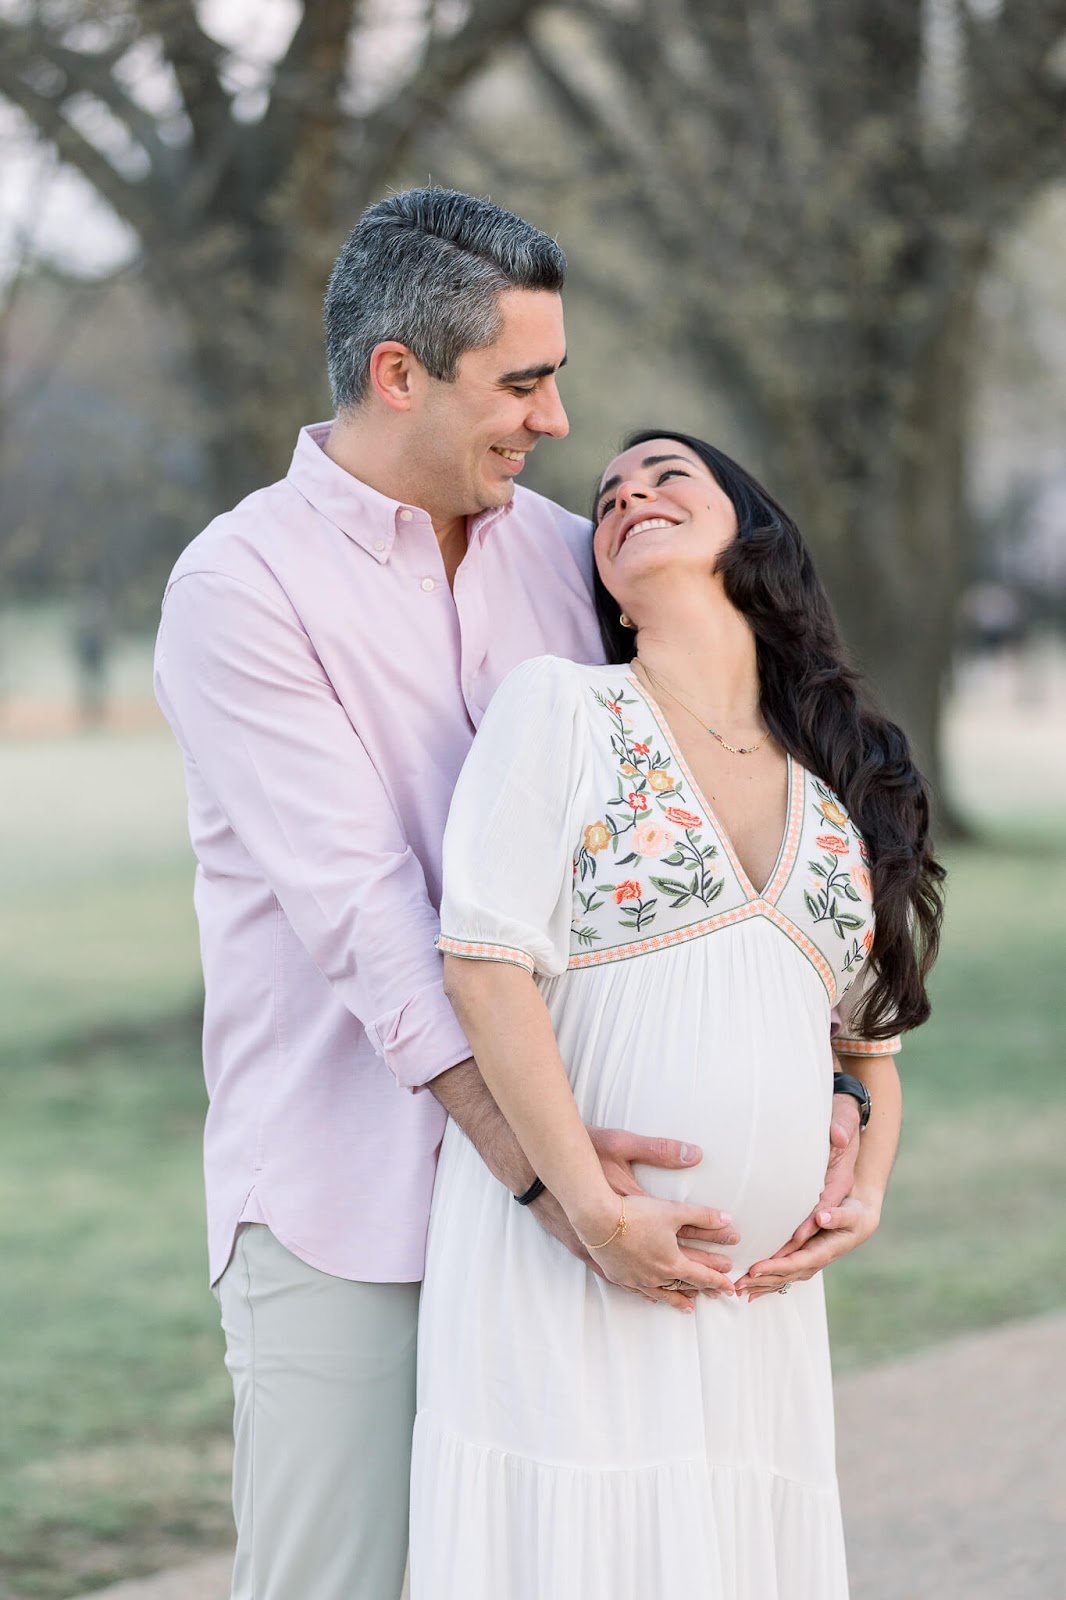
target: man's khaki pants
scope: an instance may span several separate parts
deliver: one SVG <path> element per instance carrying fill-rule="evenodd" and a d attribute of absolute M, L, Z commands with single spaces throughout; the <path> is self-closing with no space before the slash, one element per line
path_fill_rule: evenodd
<path fill-rule="evenodd" d="M 235 1397 L 233 1503 L 238 1536 L 232 1600 L 400 1600 L 407 1551 L 410 1454 L 414 1413 L 418 1285 L 360 1283 L 333 1277 L 305 1264 L 285 1249 L 265 1226 L 253 1224 L 240 1227 L 233 1255 L 217 1288 Z"/>

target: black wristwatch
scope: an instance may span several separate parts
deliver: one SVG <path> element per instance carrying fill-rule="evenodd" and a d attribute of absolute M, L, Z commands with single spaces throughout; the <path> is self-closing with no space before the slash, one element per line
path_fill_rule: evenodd
<path fill-rule="evenodd" d="M 858 1103 L 860 1110 L 859 1130 L 865 1129 L 869 1121 L 871 1112 L 871 1101 L 868 1089 L 858 1078 L 838 1070 L 834 1074 L 834 1093 L 851 1095 Z"/>

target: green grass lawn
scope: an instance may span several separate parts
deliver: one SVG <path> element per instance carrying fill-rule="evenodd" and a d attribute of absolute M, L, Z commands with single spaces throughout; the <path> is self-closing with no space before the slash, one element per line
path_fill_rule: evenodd
<path fill-rule="evenodd" d="M 870 1243 L 827 1275 L 837 1368 L 891 1356 L 947 1336 L 1066 1304 L 1066 1167 L 1061 1156 L 1066 1143 L 1066 988 L 1056 976 L 1066 970 L 1066 857 L 1045 850 L 1020 855 L 972 849 L 952 857 L 948 916 L 942 957 L 933 977 L 934 1016 L 905 1046 L 900 1062 L 905 1098 L 903 1139 L 880 1230 Z"/>

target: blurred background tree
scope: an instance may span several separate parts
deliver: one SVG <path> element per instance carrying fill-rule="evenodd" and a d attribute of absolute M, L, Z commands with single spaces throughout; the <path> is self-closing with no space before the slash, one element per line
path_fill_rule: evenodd
<path fill-rule="evenodd" d="M 675 0 L 584 0 L 545 12 L 526 45 L 536 85 L 572 134 L 563 183 L 580 191 L 600 249 L 574 252 L 577 275 L 594 263 L 607 300 L 632 322 L 658 314 L 668 346 L 730 403 L 739 436 L 812 540 L 850 641 L 934 778 L 939 778 L 939 720 L 956 637 L 956 605 L 966 566 L 965 450 L 974 390 L 978 291 L 996 244 L 1049 181 L 1066 173 L 1066 3 L 1053 0 L 758 0 L 724 5 Z"/>
<path fill-rule="evenodd" d="M 320 305 L 339 240 L 368 201 L 384 191 L 417 135 L 425 132 L 484 61 L 520 30 L 538 0 L 469 0 L 460 6 L 402 2 L 386 8 L 354 0 L 321 0 L 289 7 L 289 38 L 273 60 L 251 9 L 241 50 L 226 49 L 204 26 L 194 0 L 48 0 L 11 6 L 0 17 L 0 93 L 95 190 L 132 234 L 138 276 L 158 319 L 177 323 L 186 402 L 183 431 L 199 455 L 201 499 L 214 512 L 275 477 L 291 443 L 292 417 L 327 416 L 329 405 L 321 352 Z"/>
<path fill-rule="evenodd" d="M 40 499 L 40 475 L 22 471 L 10 508 L 14 573 L 46 581 L 49 572 L 120 591 L 140 570 L 142 611 L 172 555 L 200 520 L 281 472 L 296 421 L 328 412 L 318 316 L 323 285 L 340 239 L 365 202 L 392 183 L 436 179 L 494 193 L 564 237 L 591 321 L 613 318 L 658 345 L 657 390 L 624 420 L 688 420 L 695 392 L 725 420 L 725 432 L 800 519 L 815 548 L 851 642 L 941 790 L 939 721 L 957 630 L 957 601 L 977 526 L 966 501 L 966 451 L 976 376 L 978 295 L 997 244 L 1066 163 L 1065 0 L 754 0 L 728 5 L 675 0 L 465 0 L 291 4 L 268 40 L 253 9 L 239 46 L 221 44 L 194 0 L 16 0 L 0 13 L 0 93 L 130 229 L 132 269 L 97 292 L 114 327 L 149 319 L 146 395 L 163 379 L 179 426 L 161 430 L 149 403 L 118 448 L 104 444 L 106 418 L 49 484 L 52 498 L 75 476 L 123 509 L 56 559 L 45 529 L 63 526 Z M 25 321 L 52 327 L 66 288 L 42 284 Z M 146 449 L 137 428 L 154 432 L 140 496 L 122 495 Z M 536 480 L 551 490 L 558 467 Z M 38 501 L 27 515 L 27 479 Z"/>

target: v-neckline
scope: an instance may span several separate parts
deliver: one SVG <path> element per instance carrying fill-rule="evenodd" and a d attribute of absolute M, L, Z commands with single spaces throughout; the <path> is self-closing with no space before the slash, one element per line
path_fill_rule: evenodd
<path fill-rule="evenodd" d="M 751 903 L 774 904 L 788 877 L 799 840 L 803 792 L 803 769 L 798 769 L 790 752 L 786 752 L 787 774 L 786 816 L 780 843 L 774 864 L 761 891 L 756 889 L 742 864 L 731 838 L 696 780 L 683 755 L 664 712 L 658 703 L 631 670 L 628 679 L 650 710 L 695 799 L 701 807 L 729 860 L 746 899 Z"/>

